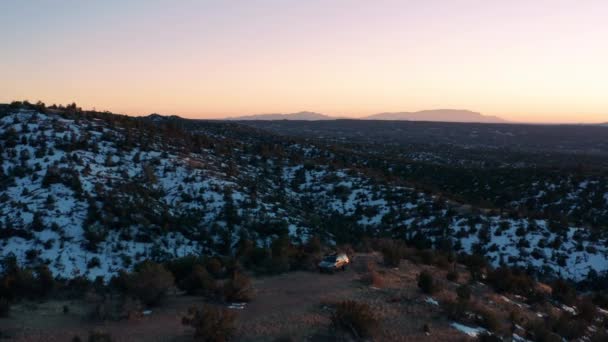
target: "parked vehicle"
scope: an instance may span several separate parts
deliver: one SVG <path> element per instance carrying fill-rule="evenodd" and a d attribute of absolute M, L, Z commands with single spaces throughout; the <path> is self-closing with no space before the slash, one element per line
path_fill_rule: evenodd
<path fill-rule="evenodd" d="M 333 272 L 337 270 L 345 271 L 350 261 L 349 257 L 344 253 L 339 253 L 337 254 L 327 256 L 320 262 L 318 266 L 320 272 Z"/>

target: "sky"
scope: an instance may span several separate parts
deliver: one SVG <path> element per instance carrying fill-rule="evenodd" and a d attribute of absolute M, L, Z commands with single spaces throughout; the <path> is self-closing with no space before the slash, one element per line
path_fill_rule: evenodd
<path fill-rule="evenodd" d="M 306 110 L 339 116 L 358 116 L 391 111 L 412 111 L 443 108 L 467 109 L 520 122 L 607 122 L 608 115 L 608 0 L 521 0 L 500 1 L 478 0 L 365 0 L 176 0 L 102 1 L 62 0 L 1 0 L 0 5 L 0 102 L 26 99 L 50 104 L 75 102 L 87 109 L 107 110 L 132 115 L 146 115 L 154 112 L 196 118 L 207 118 L 264 113 L 288 113 Z"/>

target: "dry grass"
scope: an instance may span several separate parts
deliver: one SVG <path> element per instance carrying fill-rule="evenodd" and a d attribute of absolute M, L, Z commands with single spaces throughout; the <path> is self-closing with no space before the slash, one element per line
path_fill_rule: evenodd
<path fill-rule="evenodd" d="M 372 261 L 368 261 L 367 265 L 367 269 L 366 273 L 362 276 L 362 281 L 367 285 L 372 286 L 376 288 L 380 288 L 384 286 L 384 279 L 382 275 L 378 272 L 375 265 L 377 265 Z"/>

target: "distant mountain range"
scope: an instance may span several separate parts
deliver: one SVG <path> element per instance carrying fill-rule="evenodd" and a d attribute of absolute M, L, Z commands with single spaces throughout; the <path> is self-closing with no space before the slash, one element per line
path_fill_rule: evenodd
<path fill-rule="evenodd" d="M 459 122 L 499 123 L 505 123 L 508 121 L 495 116 L 487 116 L 480 113 L 466 110 L 440 109 L 438 110 L 427 110 L 415 112 L 399 112 L 381 113 L 365 117 L 364 119 L 372 120 L 421 121 Z"/>
<path fill-rule="evenodd" d="M 227 118 L 229 120 L 302 120 L 306 121 L 329 120 L 334 120 L 339 118 L 333 117 L 323 114 L 312 112 L 303 111 L 295 113 L 287 114 L 282 114 L 278 113 L 274 114 L 264 114 L 250 115 L 237 117 Z"/>
<path fill-rule="evenodd" d="M 381 113 L 355 119 L 366 120 L 384 120 L 407 121 L 427 121 L 450 122 L 467 122 L 490 123 L 505 123 L 508 121 L 495 116 L 487 116 L 476 112 L 465 110 L 440 109 L 438 110 L 427 110 L 415 112 L 401 112 Z M 229 120 L 297 120 L 312 121 L 327 120 L 346 119 L 346 117 L 334 117 L 323 114 L 312 112 L 300 112 L 289 114 L 261 114 L 227 118 Z"/>

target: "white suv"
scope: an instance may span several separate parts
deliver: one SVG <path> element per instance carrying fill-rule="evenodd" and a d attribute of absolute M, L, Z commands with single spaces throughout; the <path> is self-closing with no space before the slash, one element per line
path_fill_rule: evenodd
<path fill-rule="evenodd" d="M 328 256 L 326 256 L 318 265 L 320 273 L 325 271 L 329 272 L 333 272 L 337 270 L 342 270 L 342 271 L 346 270 L 347 265 L 351 262 L 348 257 L 345 253 L 341 253 Z"/>

